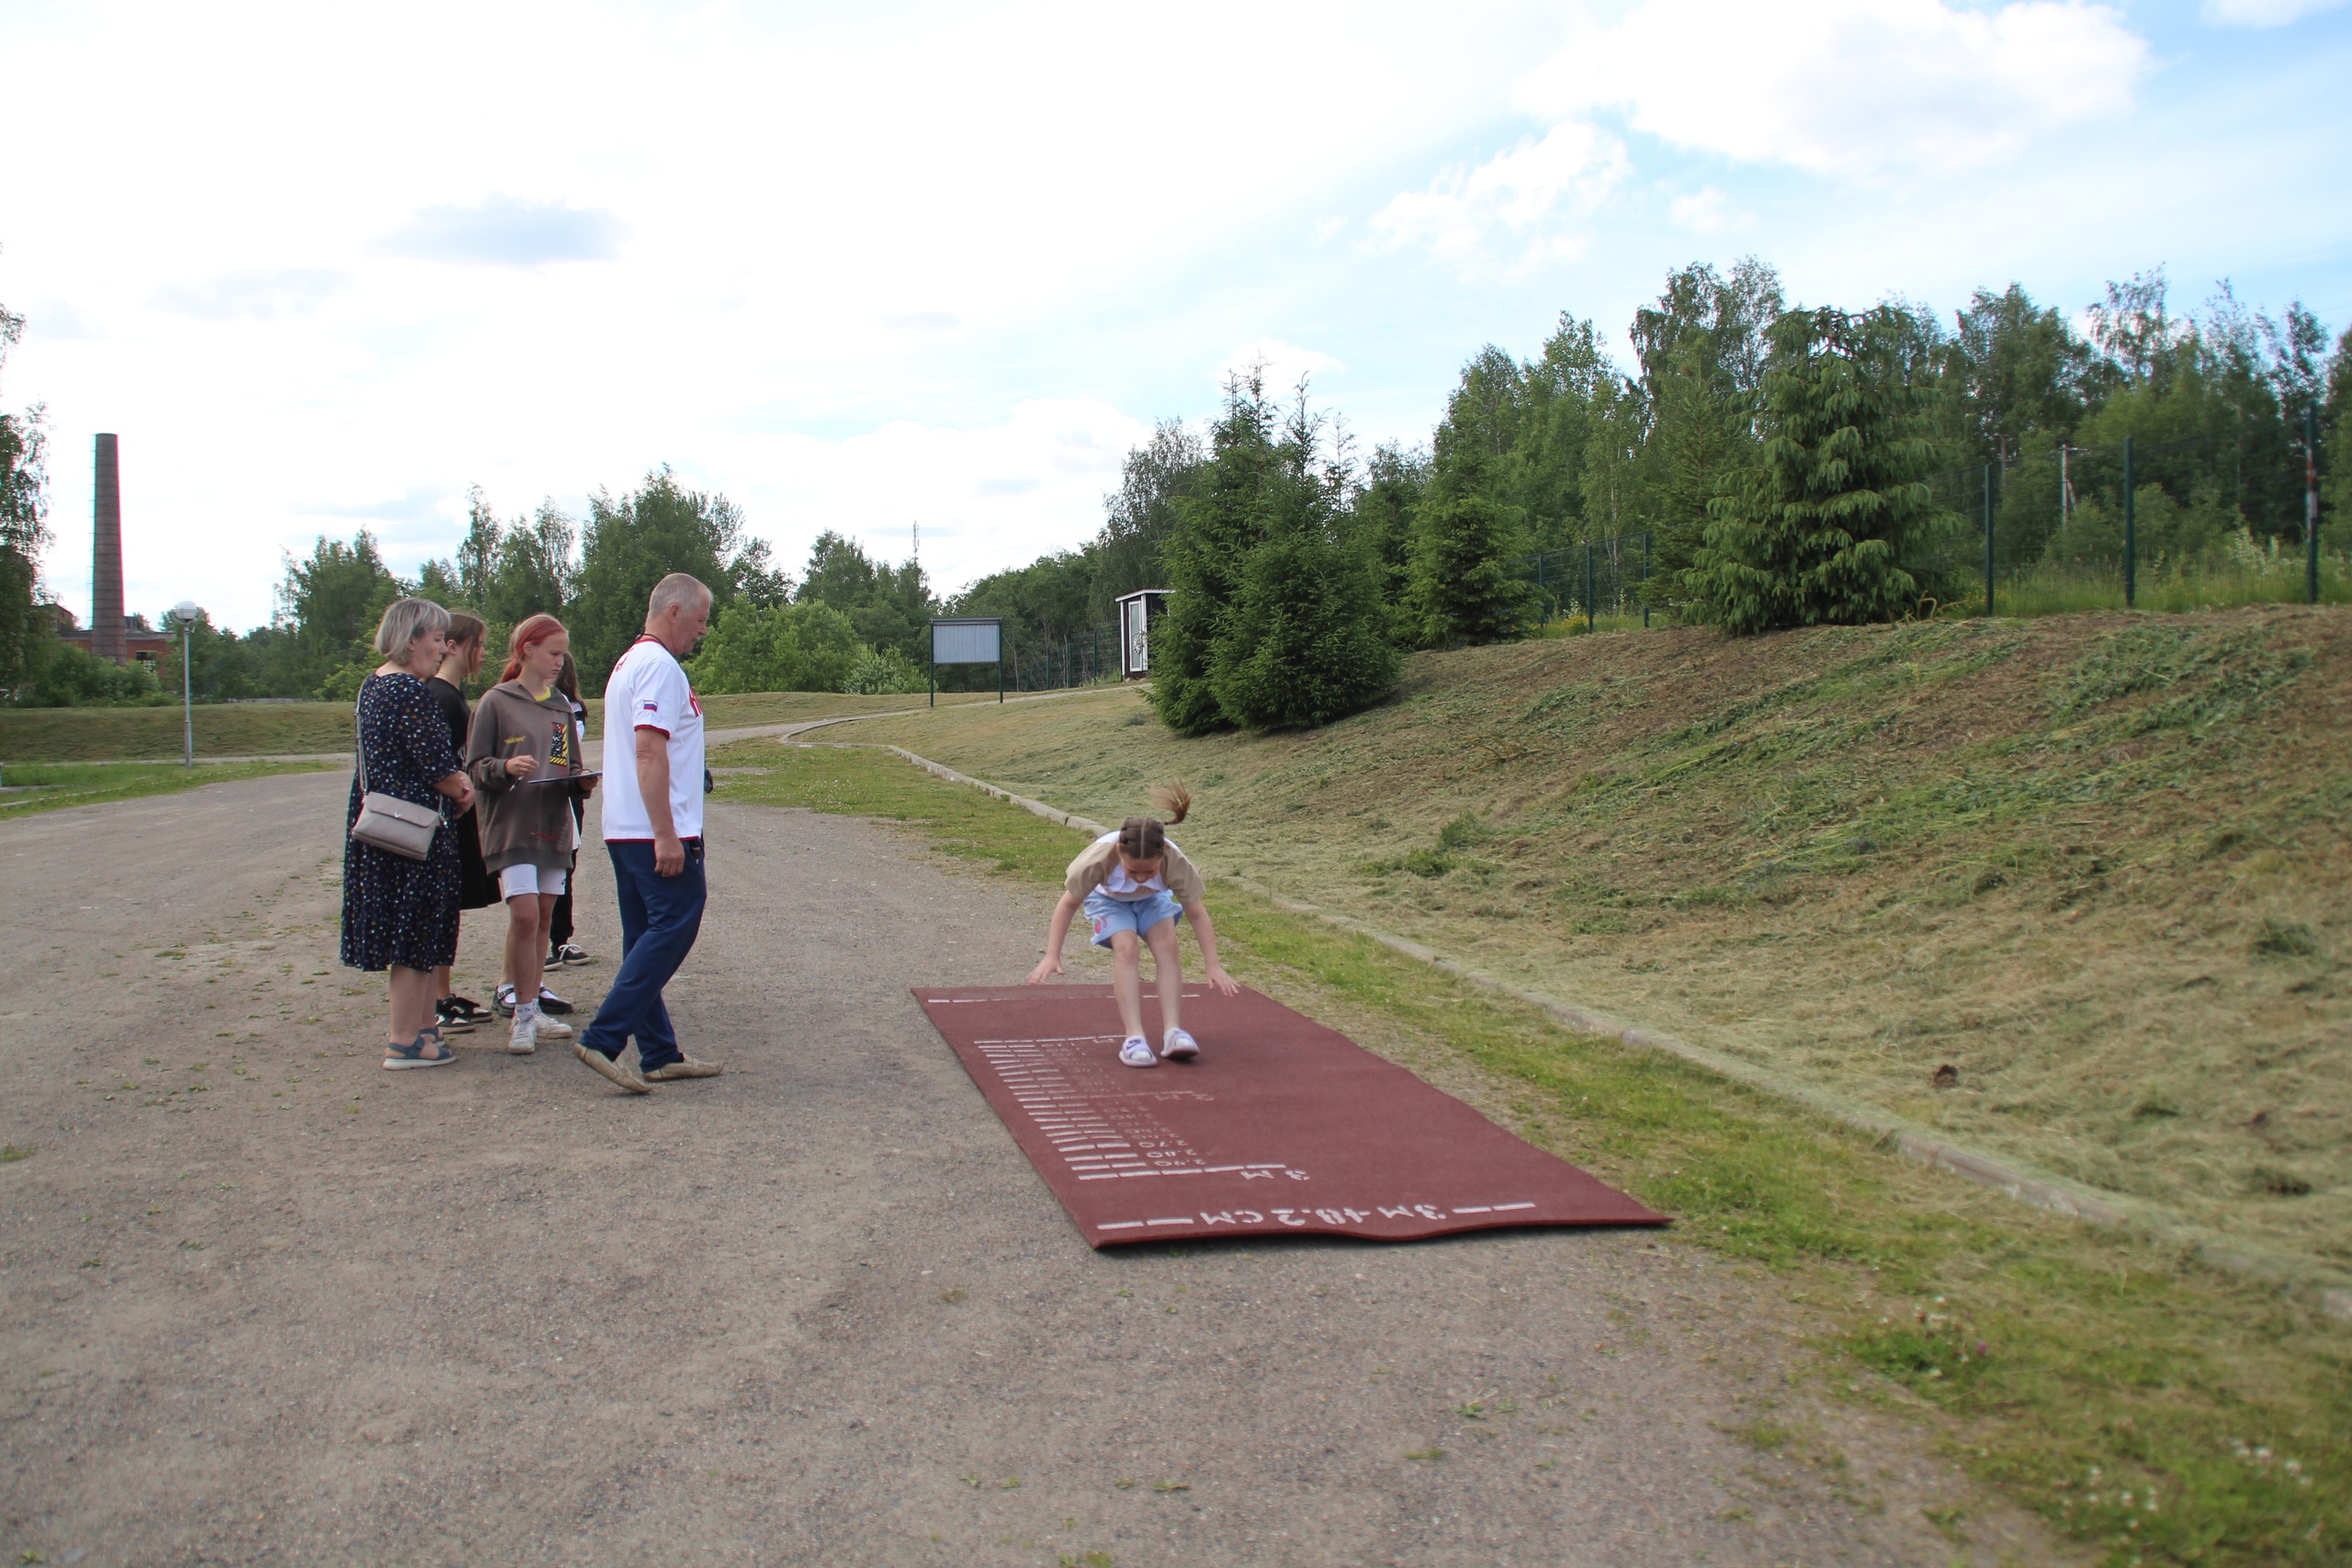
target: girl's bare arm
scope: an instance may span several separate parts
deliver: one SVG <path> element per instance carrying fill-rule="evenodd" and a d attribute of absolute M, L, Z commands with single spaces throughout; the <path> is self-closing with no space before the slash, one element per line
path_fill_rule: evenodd
<path fill-rule="evenodd" d="M 1185 917 L 1193 925 L 1203 954 L 1205 979 L 1226 996 L 1237 996 L 1239 987 L 1222 968 L 1218 959 L 1215 928 L 1204 903 L 1196 902 L 1184 907 Z"/>
<path fill-rule="evenodd" d="M 1061 962 L 1061 950 L 1073 917 L 1080 907 L 1080 900 L 1065 891 L 1057 903 L 1050 919 L 1046 954 L 1027 977 L 1030 985 L 1044 983 L 1049 976 L 1065 973 Z"/>

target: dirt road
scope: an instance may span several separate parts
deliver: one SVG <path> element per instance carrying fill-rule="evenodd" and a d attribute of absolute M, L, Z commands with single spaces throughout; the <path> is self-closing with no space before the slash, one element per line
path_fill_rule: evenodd
<path fill-rule="evenodd" d="M 1399 1247 L 1310 1242 L 1091 1253 L 909 998 L 910 983 L 1003 983 L 1035 960 L 1046 902 L 951 870 L 885 829 L 838 818 L 721 805 L 712 817 L 712 917 L 672 998 L 689 1048 L 728 1061 L 729 1076 L 626 1099 L 562 1053 L 511 1059 L 487 1033 L 449 1070 L 382 1073 L 379 986 L 334 963 L 340 776 L 299 774 L 0 823 L 9 964 L 0 975 L 0 1139 L 30 1155 L 0 1165 L 0 1544 L 9 1562 L 1167 1564 L 1941 1563 L 2044 1553 L 1892 1423 L 1829 1414 L 1800 1385 L 1759 1288 L 1653 1235 L 1498 1234 Z M 584 874 L 583 941 L 608 959 L 616 944 L 608 873 Z M 461 987 L 486 997 L 495 932 L 469 920 Z M 591 1000 L 610 963 L 562 977 Z"/>

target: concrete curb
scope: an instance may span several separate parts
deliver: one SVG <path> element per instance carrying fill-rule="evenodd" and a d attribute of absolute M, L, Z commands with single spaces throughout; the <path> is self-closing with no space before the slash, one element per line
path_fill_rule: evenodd
<path fill-rule="evenodd" d="M 1796 1103 L 1838 1124 L 1871 1134 L 1881 1146 L 2039 1208 L 2088 1224 L 2129 1229 L 2183 1247 L 2200 1260 L 2223 1271 L 2260 1279 L 2307 1298 L 2331 1317 L 2352 1322 L 2352 1280 L 2234 1244 L 2228 1237 L 2135 1203 L 2110 1200 L 2073 1183 L 2023 1172 L 1984 1154 L 1936 1139 L 1912 1123 L 1779 1078 L 1751 1063 L 1664 1033 L 1627 1025 L 1460 964 L 1422 944 L 1281 894 L 1238 874 L 1208 874 L 1290 912 L 1309 917 L 1541 1010 L 1578 1032 L 1603 1037 L 1635 1049 L 1657 1050 L 1765 1095 Z M 1099 837 L 1108 827 L 961 773 L 894 744 L 884 749 L 944 780 L 978 789 L 1057 824 Z M 803 726 L 798 733 L 841 719 Z"/>

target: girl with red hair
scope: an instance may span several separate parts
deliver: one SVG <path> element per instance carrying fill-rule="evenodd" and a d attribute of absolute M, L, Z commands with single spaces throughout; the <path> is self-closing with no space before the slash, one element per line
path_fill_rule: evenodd
<path fill-rule="evenodd" d="M 500 683 L 484 695 L 473 717 L 467 754 L 468 771 L 480 791 L 481 840 L 485 865 L 496 876 L 510 913 L 502 989 L 514 998 L 510 1052 L 530 1055 L 539 1037 L 569 1038 L 572 1029 L 540 1010 L 541 975 L 555 904 L 566 888 L 575 830 L 571 801 L 594 792 L 594 776 L 583 776 L 581 728 L 569 701 L 557 688 L 557 677 L 569 649 L 568 631 L 556 617 L 540 613 L 515 626 Z"/>

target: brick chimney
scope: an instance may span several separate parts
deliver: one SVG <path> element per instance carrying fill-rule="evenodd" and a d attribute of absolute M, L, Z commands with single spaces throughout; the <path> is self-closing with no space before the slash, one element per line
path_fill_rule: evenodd
<path fill-rule="evenodd" d="M 127 660 L 121 538 L 118 441 L 116 434 L 101 433 L 95 439 L 94 536 L 92 651 L 98 657 L 121 664 Z"/>

